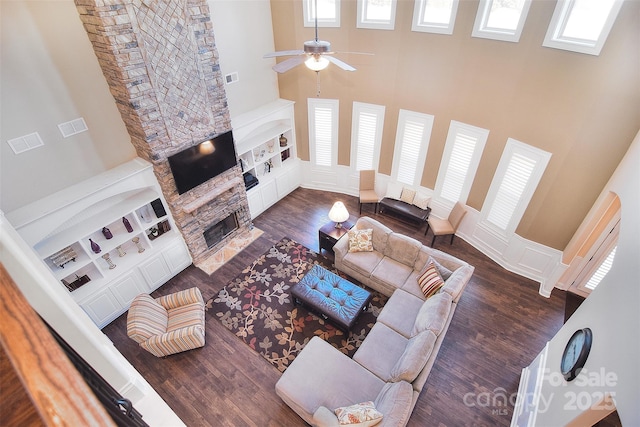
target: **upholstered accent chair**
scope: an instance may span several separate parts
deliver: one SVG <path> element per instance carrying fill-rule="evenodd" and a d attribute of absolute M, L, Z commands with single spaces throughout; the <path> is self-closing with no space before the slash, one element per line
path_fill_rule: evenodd
<path fill-rule="evenodd" d="M 460 202 L 456 202 L 447 219 L 440 219 L 430 216 L 427 220 L 427 228 L 425 232 L 425 237 L 430 228 L 433 233 L 433 238 L 430 246 L 433 247 L 436 237 L 436 236 L 447 235 L 451 235 L 451 239 L 450 243 L 451 245 L 458 227 L 467 211 L 465 207 Z"/>
<path fill-rule="evenodd" d="M 127 317 L 127 334 L 143 348 L 158 357 L 162 357 L 204 346 L 205 342 L 204 307 L 204 301 L 200 291 L 196 286 L 176 293 L 160 297 L 155 299 L 148 294 L 141 294 L 135 297 L 131 304 Z"/>
<path fill-rule="evenodd" d="M 374 209 L 374 213 L 377 213 L 377 209 L 380 198 L 375 191 L 375 170 L 360 170 L 359 187 L 359 191 L 360 215 L 362 212 L 362 205 L 367 203 L 371 203 L 375 204 Z"/>

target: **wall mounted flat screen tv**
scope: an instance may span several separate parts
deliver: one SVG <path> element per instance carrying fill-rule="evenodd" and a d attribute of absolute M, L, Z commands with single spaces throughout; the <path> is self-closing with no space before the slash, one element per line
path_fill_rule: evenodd
<path fill-rule="evenodd" d="M 192 189 L 214 177 L 228 170 L 237 164 L 237 158 L 232 133 L 233 132 L 229 131 L 213 138 L 204 141 L 194 146 L 168 157 L 169 164 L 177 187 L 178 193 L 182 194 Z"/>

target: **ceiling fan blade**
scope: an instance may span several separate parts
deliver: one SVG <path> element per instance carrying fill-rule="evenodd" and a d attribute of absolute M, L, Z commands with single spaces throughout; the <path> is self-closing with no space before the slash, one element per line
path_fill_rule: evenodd
<path fill-rule="evenodd" d="M 303 50 L 289 50 L 285 51 L 280 51 L 269 53 L 264 55 L 263 58 L 268 58 L 284 56 L 301 55 L 305 53 Z"/>
<path fill-rule="evenodd" d="M 330 53 L 343 54 L 350 54 L 363 55 L 374 56 L 374 54 L 373 53 L 361 52 L 349 52 L 335 51 L 337 52 L 332 52 Z"/>
<path fill-rule="evenodd" d="M 272 67 L 273 70 L 279 73 L 283 73 L 289 70 L 302 63 L 306 60 L 306 56 L 295 56 L 297 57 L 290 58 L 286 60 L 279 63 Z"/>
<path fill-rule="evenodd" d="M 346 71 L 355 71 L 356 69 L 350 65 L 332 56 L 328 55 L 324 56 L 324 57 L 335 64 L 341 68 Z"/>

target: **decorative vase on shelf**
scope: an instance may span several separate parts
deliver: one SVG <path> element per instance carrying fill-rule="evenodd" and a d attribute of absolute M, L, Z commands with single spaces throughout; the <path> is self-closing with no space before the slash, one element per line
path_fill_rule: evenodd
<path fill-rule="evenodd" d="M 139 213 L 144 222 L 149 223 L 152 221 L 151 214 L 151 210 L 150 205 L 147 204 L 140 209 Z"/>
<path fill-rule="evenodd" d="M 280 147 L 286 147 L 287 145 L 288 140 L 287 139 L 283 134 L 281 134 L 279 140 Z"/>
<path fill-rule="evenodd" d="M 100 253 L 101 249 L 99 245 L 91 239 L 89 239 L 91 248 L 93 252 L 97 254 Z"/>
<path fill-rule="evenodd" d="M 102 232 L 106 239 L 111 239 L 113 236 L 111 232 L 108 227 L 103 227 L 102 230 Z"/>
<path fill-rule="evenodd" d="M 133 232 L 133 228 L 130 223 L 126 217 L 124 217 L 123 216 L 122 221 L 128 233 L 129 231 L 129 233 Z"/>

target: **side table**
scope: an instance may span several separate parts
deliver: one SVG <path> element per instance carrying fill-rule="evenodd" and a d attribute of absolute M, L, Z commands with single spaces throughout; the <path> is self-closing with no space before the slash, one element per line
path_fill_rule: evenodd
<path fill-rule="evenodd" d="M 351 222 L 347 221 L 342 223 L 342 228 L 335 228 L 335 222 L 331 222 L 326 224 L 319 229 L 319 250 L 321 253 L 323 249 L 327 251 L 333 252 L 333 247 L 341 237 L 349 231 L 355 224 Z"/>

